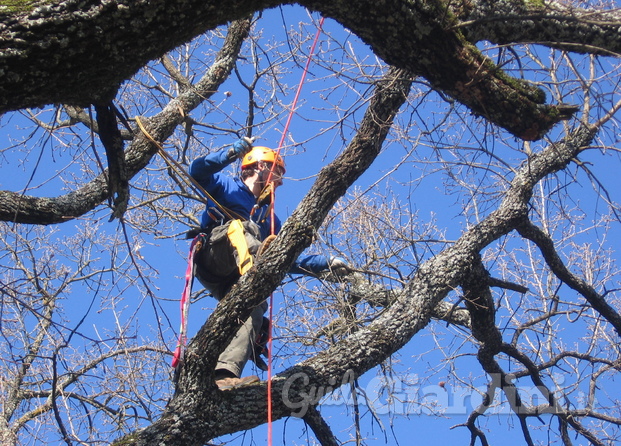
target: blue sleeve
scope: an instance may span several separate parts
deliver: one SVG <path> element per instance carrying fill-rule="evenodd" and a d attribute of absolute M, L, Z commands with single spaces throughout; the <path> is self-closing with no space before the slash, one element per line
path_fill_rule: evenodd
<path fill-rule="evenodd" d="M 322 255 L 304 255 L 299 257 L 290 270 L 289 273 L 294 274 L 303 274 L 308 275 L 309 272 L 315 274 L 328 269 L 329 267 L 329 260 L 326 256 Z"/>
<path fill-rule="evenodd" d="M 235 161 L 236 157 L 229 157 L 227 148 L 217 152 L 195 159 L 190 166 L 189 171 L 190 175 L 201 184 L 211 182 L 214 174 L 219 172 Z"/>

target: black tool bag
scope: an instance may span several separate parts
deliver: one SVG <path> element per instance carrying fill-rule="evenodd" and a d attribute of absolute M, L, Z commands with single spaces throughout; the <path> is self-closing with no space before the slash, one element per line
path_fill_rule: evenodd
<path fill-rule="evenodd" d="M 216 226 L 207 233 L 202 233 L 198 236 L 203 237 L 203 245 L 195 258 L 196 270 L 196 276 L 203 285 L 218 299 L 223 298 L 222 291 L 226 292 L 237 280 L 240 276 L 238 266 L 239 262 L 238 253 L 229 240 L 228 231 L 231 220 L 222 225 Z M 260 235 L 260 230 L 257 224 L 252 221 L 243 221 L 244 234 L 249 253 L 254 257 L 261 246 Z"/>

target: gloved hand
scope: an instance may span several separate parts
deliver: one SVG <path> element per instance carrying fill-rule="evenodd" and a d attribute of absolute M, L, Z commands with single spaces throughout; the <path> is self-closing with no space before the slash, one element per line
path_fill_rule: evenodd
<path fill-rule="evenodd" d="M 328 266 L 330 271 L 337 276 L 344 276 L 349 274 L 353 271 L 345 260 L 339 257 L 331 257 L 329 260 L 329 264 Z"/>
<path fill-rule="evenodd" d="M 252 145 L 254 141 L 254 138 L 244 137 L 234 143 L 231 149 L 229 150 L 228 155 L 229 158 L 240 158 L 247 154 L 252 149 Z"/>

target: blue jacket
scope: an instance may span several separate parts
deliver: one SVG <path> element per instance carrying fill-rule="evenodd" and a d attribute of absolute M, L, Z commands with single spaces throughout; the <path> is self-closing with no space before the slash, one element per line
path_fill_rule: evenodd
<path fill-rule="evenodd" d="M 226 167 L 233 163 L 236 158 L 228 156 L 228 149 L 220 151 L 195 159 L 190 166 L 189 173 L 218 203 L 243 219 L 249 220 L 251 211 L 256 202 L 256 198 L 252 192 L 239 177 L 226 175 L 220 172 Z M 302 274 L 306 271 L 316 273 L 328 269 L 328 259 L 322 255 L 304 255 L 299 257 L 290 272 Z M 267 204 L 255 211 L 252 219 L 259 225 L 262 240 L 271 234 L 271 216 Z M 213 210 L 218 208 L 210 199 L 201 218 L 201 226 L 205 229 L 219 221 L 218 212 Z M 281 222 L 274 214 L 274 221 L 275 233 L 278 233 L 281 227 Z"/>

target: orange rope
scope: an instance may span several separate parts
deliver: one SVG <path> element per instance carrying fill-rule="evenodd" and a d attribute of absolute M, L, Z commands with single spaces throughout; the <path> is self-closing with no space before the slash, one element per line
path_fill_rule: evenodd
<path fill-rule="evenodd" d="M 318 25 L 316 34 L 306 61 L 305 67 L 294 98 L 281 138 L 276 151 L 276 159 L 280 156 L 280 152 L 285 140 L 299 97 L 309 69 L 310 63 L 320 36 L 325 18 L 322 17 Z M 269 315 L 268 350 L 267 402 L 268 422 L 268 446 L 272 446 L 273 435 L 272 422 L 272 332 L 273 300 L 273 293 L 269 301 Z M 275 200 L 274 187 L 270 190 L 272 195 L 271 200 L 272 205 L 271 210 L 271 234 L 275 235 L 275 217 L 274 208 Z M 276 163 L 273 163 L 267 179 L 266 184 L 270 182 Z"/>

